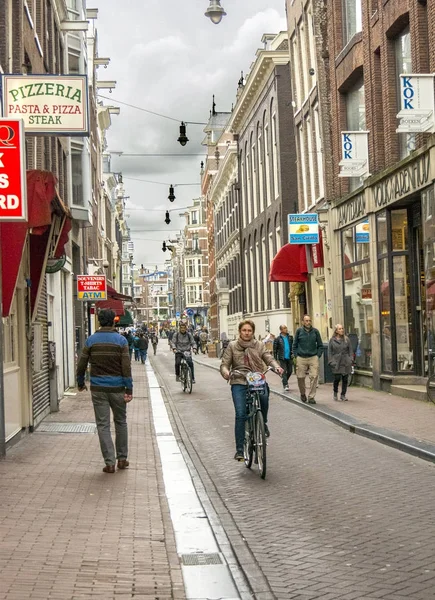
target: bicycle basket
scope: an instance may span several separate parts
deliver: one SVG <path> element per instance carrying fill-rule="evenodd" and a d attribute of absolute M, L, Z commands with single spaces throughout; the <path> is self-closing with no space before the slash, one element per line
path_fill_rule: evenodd
<path fill-rule="evenodd" d="M 250 387 L 260 388 L 265 386 L 266 382 L 265 375 L 259 372 L 248 372 L 246 375 L 247 382 Z"/>

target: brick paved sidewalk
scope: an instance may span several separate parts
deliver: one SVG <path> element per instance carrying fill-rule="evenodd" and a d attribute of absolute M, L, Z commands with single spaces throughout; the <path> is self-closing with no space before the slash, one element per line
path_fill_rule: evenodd
<path fill-rule="evenodd" d="M 381 431 L 392 432 L 413 440 L 423 448 L 428 447 L 435 457 L 435 404 L 401 397 L 363 387 L 349 387 L 348 393 L 349 402 L 335 402 L 332 397 L 332 384 L 320 384 L 316 395 L 317 405 L 312 409 L 317 412 L 332 416 L 336 414 L 339 420 L 348 417 L 347 422 L 371 427 Z M 289 381 L 290 392 L 283 392 L 281 384 L 276 375 L 272 374 L 268 375 L 268 380 L 272 389 L 298 402 L 300 397 L 296 378 L 294 372 Z M 220 364 L 220 359 L 199 356 L 194 359 L 200 363 L 218 369 Z"/>
<path fill-rule="evenodd" d="M 128 411 L 130 453 L 130 469 L 112 474 L 102 473 L 103 462 L 96 433 L 35 433 L 27 436 L 8 451 L 6 459 L 0 462 L 0 600 L 73 600 L 98 598 L 102 600 L 149 599 L 169 600 L 186 598 L 163 483 L 159 454 L 156 446 L 144 367 L 133 363 L 134 397 Z M 51 415 L 44 421 L 94 423 L 90 392 L 66 398 L 61 402 L 60 412 Z"/>

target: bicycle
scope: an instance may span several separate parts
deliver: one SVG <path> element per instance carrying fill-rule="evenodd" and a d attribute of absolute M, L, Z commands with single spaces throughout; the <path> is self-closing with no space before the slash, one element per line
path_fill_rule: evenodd
<path fill-rule="evenodd" d="M 191 367 L 190 366 L 186 359 L 191 357 L 191 353 L 187 351 L 182 353 L 181 352 L 182 356 L 180 364 L 180 380 L 183 392 L 192 393 L 192 382 L 193 380 Z"/>
<path fill-rule="evenodd" d="M 426 387 L 428 400 L 435 403 L 435 370 L 434 366 L 435 358 L 435 350 L 429 348 L 428 353 L 428 377 Z"/>
<path fill-rule="evenodd" d="M 244 462 L 246 467 L 250 469 L 254 460 L 255 453 L 255 462 L 258 466 L 259 473 L 262 479 L 265 479 L 267 463 L 266 451 L 267 445 L 264 420 L 263 414 L 261 408 L 260 394 L 266 390 L 267 381 L 265 375 L 268 371 L 273 370 L 270 366 L 264 373 L 252 371 L 246 367 L 246 372 L 242 372 L 238 369 L 231 372 L 238 373 L 246 378 L 248 385 L 246 401 L 246 417 L 245 428 L 244 451 Z"/>

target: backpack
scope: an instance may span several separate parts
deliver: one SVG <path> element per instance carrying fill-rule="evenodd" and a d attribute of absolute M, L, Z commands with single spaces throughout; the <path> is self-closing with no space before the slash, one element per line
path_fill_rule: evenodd
<path fill-rule="evenodd" d="M 171 340 L 171 341 L 175 346 L 178 342 L 178 332 L 179 331 L 175 332 Z M 195 342 L 190 332 L 186 332 L 189 338 L 190 342 L 194 347 L 195 343 Z"/>

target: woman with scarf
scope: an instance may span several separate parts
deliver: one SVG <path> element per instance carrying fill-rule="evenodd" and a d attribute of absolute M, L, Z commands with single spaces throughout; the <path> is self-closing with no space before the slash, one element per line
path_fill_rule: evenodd
<path fill-rule="evenodd" d="M 230 381 L 233 401 L 235 409 L 235 433 L 236 449 L 235 460 L 244 461 L 243 449 L 245 432 L 246 408 L 246 398 L 248 387 L 245 377 L 238 373 L 231 373 L 241 367 L 248 367 L 251 371 L 264 372 L 270 365 L 280 376 L 283 371 L 279 364 L 267 350 L 264 344 L 254 339 L 255 325 L 252 320 L 243 320 L 238 325 L 239 336 L 237 340 L 230 342 L 223 355 L 220 370 L 221 374 L 225 379 Z M 266 436 L 270 436 L 267 420 L 269 400 L 269 390 L 266 384 L 266 392 L 260 396 L 261 407 L 264 418 Z"/>

